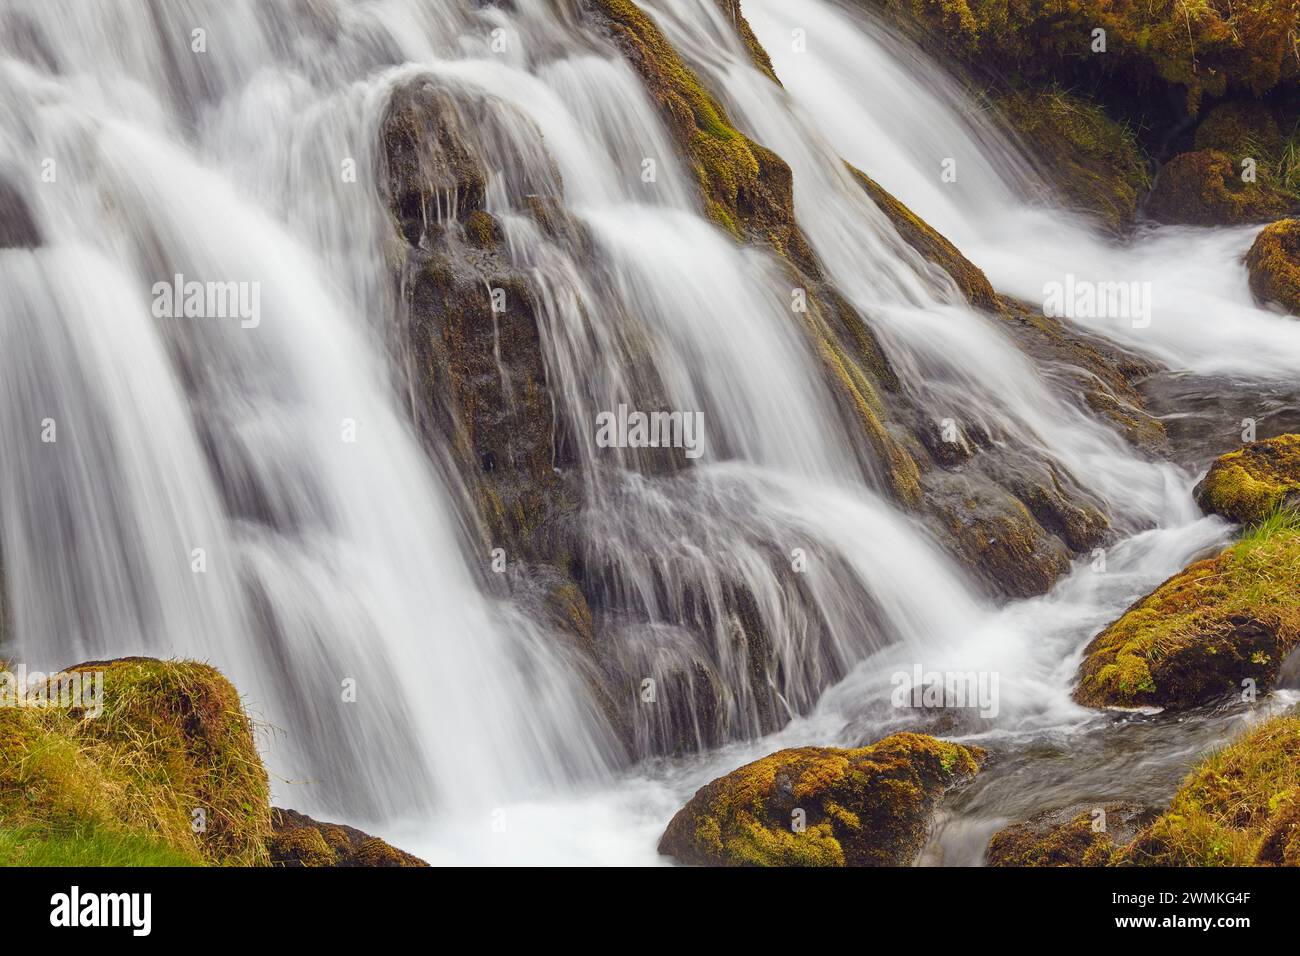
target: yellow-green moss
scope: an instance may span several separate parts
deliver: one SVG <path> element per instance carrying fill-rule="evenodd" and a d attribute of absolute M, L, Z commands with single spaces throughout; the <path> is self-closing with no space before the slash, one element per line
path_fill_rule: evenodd
<path fill-rule="evenodd" d="M 1300 865 L 1300 716 L 1286 715 L 1266 721 L 1199 764 L 1186 778 L 1166 811 L 1121 852 L 1120 862 L 1139 865 L 1195 866 Z"/>
<path fill-rule="evenodd" d="M 83 840 L 87 845 L 129 842 L 167 847 L 169 856 L 196 862 L 248 865 L 263 862 L 269 824 L 268 781 L 255 746 L 252 726 L 233 687 L 214 668 L 200 663 L 136 658 L 82 665 L 78 670 L 104 672 L 103 713 L 96 717 L 64 708 L 0 708 L 0 828 L 25 835 L 15 851 L 19 859 L 35 843 Z M 203 819 L 206 825 L 195 833 L 194 820 Z"/>
<path fill-rule="evenodd" d="M 1260 302 L 1280 304 L 1292 315 L 1300 316 L 1300 219 L 1286 219 L 1267 226 L 1259 233 L 1248 253 L 1246 260 L 1252 292 Z"/>
<path fill-rule="evenodd" d="M 1077 805 L 1041 814 L 1025 822 L 1014 824 L 999 831 L 991 838 L 986 853 L 986 862 L 991 866 L 1062 867 L 1096 867 L 1112 865 L 1121 849 L 1155 813 L 1151 808 L 1126 801 L 1113 801 L 1095 805 Z M 1095 826 L 1096 813 L 1101 810 L 1103 826 Z"/>
<path fill-rule="evenodd" d="M 1195 490 L 1197 501 L 1204 510 L 1241 523 L 1260 521 L 1279 508 L 1300 506 L 1300 435 L 1288 434 L 1247 445 L 1216 460 Z"/>
<path fill-rule="evenodd" d="M 745 766 L 707 785 L 672 819 L 659 845 L 660 852 L 686 863 L 739 866 L 819 866 L 906 865 L 922 848 L 932 813 L 945 790 L 977 773 L 985 752 L 914 733 L 895 734 L 871 746 L 854 750 L 807 747 L 781 751 Z"/>
<path fill-rule="evenodd" d="M 1300 640 L 1300 597 L 1294 584 L 1300 579 L 1300 518 L 1284 512 L 1255 527 L 1242 541 L 1213 558 L 1196 563 L 1163 584 L 1098 635 L 1086 649 L 1074 698 L 1086 706 L 1160 706 L 1176 710 L 1242 693 L 1246 678 L 1261 692 L 1273 683 L 1283 659 Z"/>

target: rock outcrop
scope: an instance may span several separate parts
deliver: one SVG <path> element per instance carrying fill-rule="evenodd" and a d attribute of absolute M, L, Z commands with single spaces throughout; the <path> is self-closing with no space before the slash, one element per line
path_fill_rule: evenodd
<path fill-rule="evenodd" d="M 273 808 L 271 812 L 271 833 L 267 845 L 271 865 L 285 867 L 421 867 L 429 865 L 424 861 L 358 829 L 340 824 L 322 823 L 296 811 Z"/>

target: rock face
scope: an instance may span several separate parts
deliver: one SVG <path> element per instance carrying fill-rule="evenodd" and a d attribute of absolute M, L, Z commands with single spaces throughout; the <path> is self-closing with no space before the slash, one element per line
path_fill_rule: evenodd
<path fill-rule="evenodd" d="M 1260 521 L 1279 508 L 1300 508 L 1300 435 L 1288 434 L 1250 444 L 1217 459 L 1194 491 L 1197 502 L 1208 513 L 1217 514 L 1236 522 L 1249 523 Z"/>
<path fill-rule="evenodd" d="M 843 750 L 809 747 L 781 751 L 740 768 L 702 788 L 673 818 L 660 841 L 659 852 L 688 864 L 738 866 L 909 866 L 924 845 L 932 815 L 945 791 L 975 775 L 985 758 L 984 751 L 909 733 L 899 733 L 859 750 Z"/>
<path fill-rule="evenodd" d="M 1251 290 L 1260 302 L 1280 305 L 1291 315 L 1300 316 L 1300 219 L 1287 219 L 1267 225 L 1255 239 L 1246 259 Z"/>
<path fill-rule="evenodd" d="M 252 723 L 243 711 L 237 692 L 217 670 L 203 663 L 135 658 L 84 663 L 68 670 L 89 680 L 102 673 L 102 714 L 86 720 L 87 708 L 0 707 L 0 836 L 19 834 L 14 846 L 0 838 L 0 857 L 86 865 L 146 863 L 255 865 L 265 861 L 264 839 L 270 827 L 267 777 L 254 743 Z M 205 823 L 202 829 L 192 828 L 198 813 Z"/>
<path fill-rule="evenodd" d="M 1196 866 L 1300 865 L 1300 717 L 1289 715 L 1266 720 L 1193 769 L 1173 798 L 1169 808 L 1117 855 L 1116 862 L 1133 865 Z"/>
<path fill-rule="evenodd" d="M 1148 706 L 1182 709 L 1240 695 L 1248 686 L 1262 692 L 1273 684 L 1284 659 L 1300 640 L 1300 602 L 1296 601 L 1295 584 L 1300 567 L 1300 519 L 1288 514 L 1257 525 L 1242 541 L 1211 559 L 1198 562 L 1165 582 L 1092 640 L 1085 651 L 1074 699 L 1087 706 Z"/>
<path fill-rule="evenodd" d="M 1175 156 L 1161 168 L 1146 207 L 1148 216 L 1165 223 L 1211 226 L 1218 225 L 1237 225 L 1276 219 L 1286 214 L 1290 206 L 1289 198 L 1262 181 L 1249 182 L 1243 179 L 1243 171 L 1227 154 L 1214 150 L 1201 150 Z"/>
<path fill-rule="evenodd" d="M 344 825 L 320 822 L 296 811 L 273 808 L 271 812 L 272 835 L 266 840 L 271 865 L 287 867 L 418 867 L 429 866 L 424 861 L 360 830 Z"/>
<path fill-rule="evenodd" d="M 1080 804 L 1046 812 L 1001 830 L 992 837 L 987 849 L 986 862 L 992 866 L 1057 867 L 1102 866 L 1111 865 L 1116 855 L 1159 811 L 1145 805 L 1122 801 L 1112 801 L 1095 804 Z"/>

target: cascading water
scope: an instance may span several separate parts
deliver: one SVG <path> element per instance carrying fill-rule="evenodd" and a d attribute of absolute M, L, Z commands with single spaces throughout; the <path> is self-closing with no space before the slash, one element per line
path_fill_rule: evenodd
<path fill-rule="evenodd" d="M 508 10 L 449 1 L 56 4 L 34 0 L 5 9 L 0 65 L 0 174 L 26 197 L 41 235 L 33 249 L 2 249 L 0 530 L 10 626 L 5 652 L 44 667 L 127 653 L 204 657 L 224 668 L 276 732 L 266 744 L 283 802 L 406 830 L 405 843 L 435 861 L 650 861 L 663 822 L 693 787 L 751 757 L 794 743 L 858 744 L 892 728 L 889 674 L 907 666 L 1001 673 L 1003 711 L 983 734 L 1015 755 L 1020 793 L 998 775 L 972 791 L 936 844 L 946 862 L 977 860 L 983 834 L 1045 793 L 1105 795 L 1115 739 L 1067 697 L 1079 648 L 1127 602 L 1227 535 L 1222 522 L 1196 516 L 1188 471 L 1146 461 L 1077 404 L 1063 379 L 1037 366 L 905 245 L 840 162 L 845 158 L 893 190 L 986 270 L 998 289 L 1034 301 L 1058 273 L 1157 275 L 1157 319 L 1148 330 L 1094 329 L 1171 365 L 1201 373 L 1294 371 L 1300 333 L 1250 305 L 1238 257 L 1248 233 L 1162 230 L 1122 249 L 1099 240 L 1084 223 L 1025 200 L 1044 195 L 1012 145 L 968 112 L 917 52 L 823 0 L 744 0 L 745 13 L 773 56 L 784 91 L 756 69 L 716 4 L 669 0 L 643 3 L 748 134 L 792 165 L 797 216 L 834 286 L 870 321 L 915 402 L 938 419 L 952 413 L 1051 462 L 1107 507 L 1120 534 L 1104 576 L 1081 566 L 1049 595 L 996 608 L 916 519 L 894 508 L 839 415 L 809 340 L 790 313 L 790 282 L 772 253 L 738 245 L 707 220 L 654 105 L 621 55 L 570 2 L 518 0 Z M 391 281 L 394 237 L 378 172 L 381 124 L 394 89 L 429 82 L 447 95 L 488 175 L 486 208 L 501 224 L 510 261 L 534 279 L 549 384 L 578 463 L 582 560 L 608 668 L 684 690 L 687 704 L 631 710 L 633 756 L 697 751 L 625 769 L 607 722 L 554 635 L 475 579 L 474 510 L 441 448 L 430 462 L 407 421 L 400 301 Z M 598 447 L 592 416 L 625 402 L 702 412 L 706 456 L 667 470 L 635 450 Z M 151 289 L 176 277 L 260 283 L 260 321 L 156 317 Z M 1082 737 L 1064 787 L 1059 766 L 1023 770 L 1023 753 Z M 539 199 L 560 203 L 583 237 L 543 231 L 526 211 Z M 926 171 L 950 154 L 979 188 L 948 192 Z M 749 616 L 771 640 L 765 664 L 738 636 Z M 786 52 L 794 24 L 805 28 L 818 56 Z M 1180 755 L 1148 774 L 1156 791 L 1180 773 Z M 486 837 L 489 808 L 509 807 L 509 829 Z M 820 573 L 790 575 L 793 550 L 808 551 Z"/>

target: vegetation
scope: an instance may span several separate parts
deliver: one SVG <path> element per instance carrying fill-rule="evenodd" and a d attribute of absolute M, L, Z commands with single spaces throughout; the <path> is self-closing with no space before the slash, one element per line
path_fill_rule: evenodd
<path fill-rule="evenodd" d="M 1268 720 L 1199 764 L 1184 781 L 1167 810 L 1118 855 L 1117 862 L 1141 865 L 1191 866 L 1300 865 L 1300 718 L 1292 714 Z"/>
<path fill-rule="evenodd" d="M 1195 490 L 1197 502 L 1206 511 L 1242 523 L 1260 521 L 1282 508 L 1295 508 L 1300 505 L 1300 435 L 1288 434 L 1247 445 L 1216 460 Z"/>
<path fill-rule="evenodd" d="M 1155 813 L 1143 805 L 1119 801 L 1094 805 L 1077 805 L 1041 814 L 1031 820 L 1010 826 L 995 834 L 987 847 L 986 860 L 990 866 L 1023 866 L 1042 867 L 1111 865 L 1122 848 Z"/>
<path fill-rule="evenodd" d="M 747 765 L 705 786 L 674 816 L 660 842 L 659 851 L 688 864 L 734 866 L 843 866 L 908 865 L 923 846 L 932 814 L 945 790 L 977 774 L 985 752 L 912 733 L 899 733 L 856 751 L 809 747 L 781 751 Z"/>
<path fill-rule="evenodd" d="M 102 713 L 93 717 L 85 709 L 18 707 L 0 708 L 0 863 L 85 860 L 248 865 L 264 862 L 270 815 L 267 778 L 254 743 L 253 728 L 233 687 L 212 667 L 200 663 L 132 658 L 81 665 L 76 672 L 104 672 Z"/>
<path fill-rule="evenodd" d="M 1265 227 L 1255 239 L 1246 260 L 1252 292 L 1260 302 L 1280 304 L 1290 314 L 1300 316 L 1300 219 L 1285 219 Z"/>
<path fill-rule="evenodd" d="M 1263 691 L 1273 684 L 1284 657 L 1300 640 L 1300 601 L 1296 601 L 1295 582 L 1300 579 L 1300 516 L 1290 511 L 1277 511 L 1258 523 L 1235 545 L 1213 558 L 1195 563 L 1160 586 L 1097 636 L 1086 648 L 1074 699 L 1088 706 L 1155 706 L 1179 710 L 1242 693 L 1244 686 Z"/>

